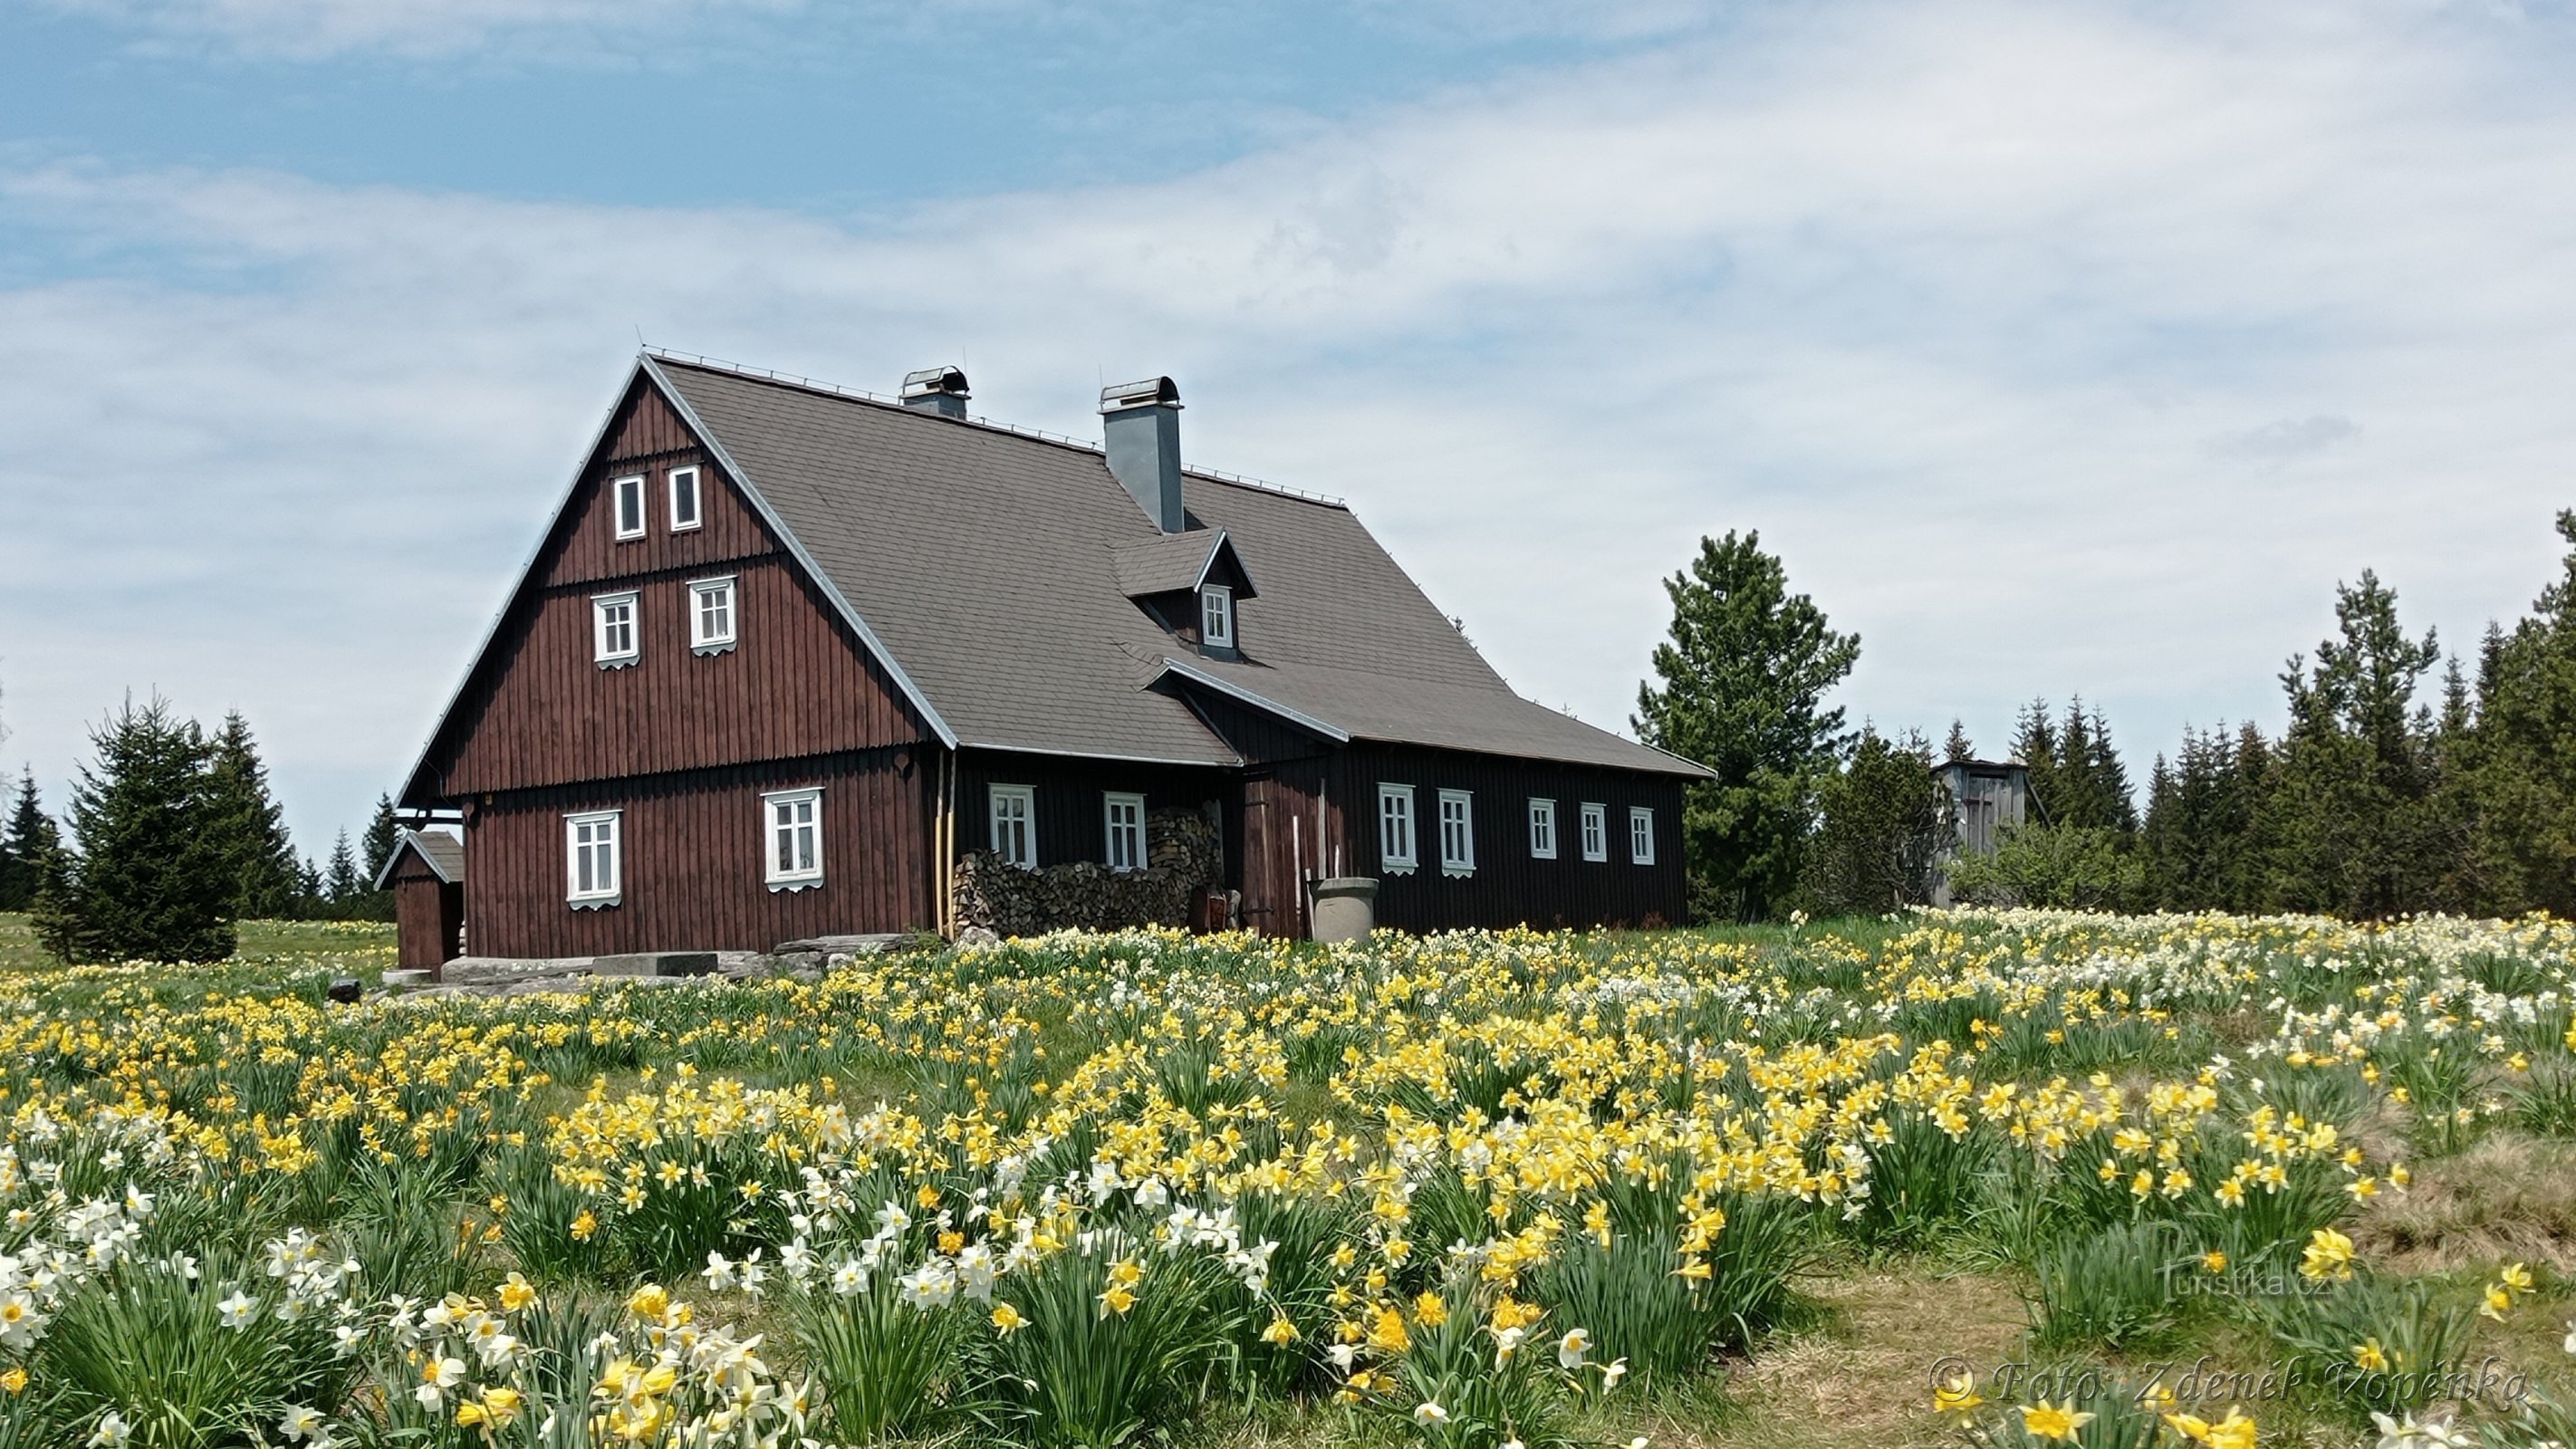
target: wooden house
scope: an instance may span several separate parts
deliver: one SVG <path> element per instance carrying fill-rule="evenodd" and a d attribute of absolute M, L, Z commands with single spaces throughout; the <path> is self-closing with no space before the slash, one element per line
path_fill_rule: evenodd
<path fill-rule="evenodd" d="M 1245 925 L 1273 935 L 1305 932 L 1307 883 L 1321 874 L 1378 878 L 1377 921 L 1402 928 L 1668 922 L 1682 917 L 1681 790 L 1704 770 L 1515 695 L 1342 504 L 1196 471 L 1179 454 L 1179 398 L 1168 378 L 1103 392 L 1104 443 L 1093 447 L 968 418 L 956 369 L 913 374 L 897 402 L 651 352 L 641 357 L 397 800 L 412 821 L 453 820 L 472 868 L 463 925 L 476 955 L 552 957 L 658 950 L 764 949 L 789 938 L 924 928 L 950 932 L 957 862 L 979 850 L 1028 869 L 1084 860 L 1122 871 L 1144 864 L 1149 821 L 1178 808 L 1215 824 L 1223 879 Z"/>

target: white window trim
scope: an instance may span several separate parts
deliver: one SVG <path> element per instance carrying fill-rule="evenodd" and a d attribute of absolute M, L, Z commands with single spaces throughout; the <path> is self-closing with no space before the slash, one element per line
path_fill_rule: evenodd
<path fill-rule="evenodd" d="M 641 474 L 630 474 L 612 478 L 610 485 L 613 533 L 618 541 L 629 541 L 644 538 L 648 530 L 647 511 L 646 476 Z M 627 526 L 624 504 L 630 486 L 635 504 L 633 528 Z"/>
<path fill-rule="evenodd" d="M 622 810 L 568 813 L 564 817 L 566 903 L 574 909 L 597 909 L 620 904 L 622 899 L 623 845 Z M 584 892 L 579 885 L 579 847 L 577 837 L 580 826 L 605 824 L 609 827 L 605 848 L 609 868 L 605 882 L 595 881 L 592 889 Z M 589 849 L 596 851 L 602 847 L 595 843 Z"/>
<path fill-rule="evenodd" d="M 1199 596 L 1201 642 L 1204 647 L 1230 649 L 1235 648 L 1237 635 L 1234 598 L 1230 586 L 1210 584 L 1202 587 Z M 1209 628 L 1212 615 L 1224 625 L 1221 632 Z M 1211 602 L 1219 606 L 1211 611 Z"/>
<path fill-rule="evenodd" d="M 738 641 L 741 597 L 736 575 L 690 581 L 689 621 L 692 652 L 701 655 L 715 655 L 735 649 Z M 704 596 L 720 590 L 727 594 L 726 608 L 727 632 L 719 638 L 702 633 Z"/>
<path fill-rule="evenodd" d="M 1558 857 L 1556 801 L 1552 798 L 1530 797 L 1528 801 L 1529 850 L 1532 859 L 1553 860 Z"/>
<path fill-rule="evenodd" d="M 702 469 L 694 465 L 670 469 L 667 490 L 670 515 L 669 529 L 674 533 L 696 530 L 703 526 L 705 502 Z M 681 494 L 681 479 L 688 479 L 692 513 L 690 521 L 684 523 L 679 520 L 679 506 Z"/>
<path fill-rule="evenodd" d="M 592 596 L 594 651 L 594 660 L 600 669 L 630 668 L 640 660 L 641 630 L 639 593 L 633 591 Z M 627 605 L 627 646 L 623 651 L 613 652 L 608 647 L 609 628 L 607 614 L 609 607 L 620 604 Z"/>
<path fill-rule="evenodd" d="M 761 846 L 765 883 L 772 892 L 791 892 L 820 887 L 824 882 L 825 848 L 823 786 L 763 793 Z M 775 812 L 779 805 L 808 801 L 814 806 L 811 825 L 814 835 L 813 864 L 809 869 L 784 869 L 779 865 L 776 850 L 779 829 Z"/>
<path fill-rule="evenodd" d="M 1631 862 L 1637 865 L 1653 865 L 1655 861 L 1653 822 L 1654 810 L 1649 807 L 1631 807 L 1629 813 Z"/>
<path fill-rule="evenodd" d="M 1444 876 L 1460 877 L 1471 876 L 1475 870 L 1474 816 L 1472 792 L 1444 789 L 1438 792 L 1441 867 Z M 1461 852 L 1453 857 L 1450 851 L 1451 806 L 1458 807 Z"/>
<path fill-rule="evenodd" d="M 1581 802 L 1579 809 L 1579 843 L 1583 861 L 1599 863 L 1608 861 L 1607 826 L 1607 806 L 1600 802 Z"/>
<path fill-rule="evenodd" d="M 988 785 L 988 842 L 992 853 L 1024 869 L 1037 869 L 1037 842 L 1036 815 L 1033 786 L 1012 784 Z M 1004 799 L 1015 799 L 1022 803 L 1026 830 L 1026 856 L 1022 858 L 1004 855 L 1001 849 L 1003 836 L 999 807 Z"/>
<path fill-rule="evenodd" d="M 1414 786 L 1381 782 L 1378 787 L 1377 821 L 1381 868 L 1388 874 L 1407 875 L 1417 868 L 1419 853 L 1419 819 L 1414 807 L 1415 791 Z M 1389 804 L 1400 800 L 1406 847 L 1400 854 L 1390 850 L 1388 839 Z"/>
<path fill-rule="evenodd" d="M 1104 792 L 1103 803 L 1104 838 L 1104 856 L 1111 868 L 1122 873 L 1145 869 L 1148 860 L 1144 815 L 1144 796 L 1140 793 Z M 1135 813 L 1132 829 L 1134 849 L 1132 863 L 1122 866 L 1117 863 L 1116 841 L 1124 828 L 1117 818 L 1117 806 L 1131 806 Z"/>

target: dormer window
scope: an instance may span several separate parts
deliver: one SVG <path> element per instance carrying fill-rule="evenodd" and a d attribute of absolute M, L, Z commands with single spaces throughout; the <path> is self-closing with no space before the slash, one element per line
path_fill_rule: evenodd
<path fill-rule="evenodd" d="M 1233 649 L 1235 644 L 1234 596 L 1232 588 L 1221 585 L 1207 585 L 1200 590 L 1201 641 L 1204 647 L 1215 649 Z"/>

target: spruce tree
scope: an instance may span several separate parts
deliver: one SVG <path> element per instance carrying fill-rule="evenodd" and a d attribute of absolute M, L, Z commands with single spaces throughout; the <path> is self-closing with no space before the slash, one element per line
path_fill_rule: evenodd
<path fill-rule="evenodd" d="M 344 827 L 337 834 L 325 871 L 324 892 L 336 916 L 351 907 L 365 891 L 365 885 L 360 876 L 348 833 Z"/>
<path fill-rule="evenodd" d="M 213 783 L 216 832 L 232 865 L 235 881 L 234 914 L 242 919 L 280 918 L 294 913 L 298 897 L 297 859 L 284 824 L 282 809 L 272 794 L 266 771 L 244 717 L 236 711 L 228 714 L 213 743 Z"/>
<path fill-rule="evenodd" d="M 1701 540 L 1701 551 L 1689 568 L 1664 581 L 1674 611 L 1668 641 L 1656 648 L 1652 662 L 1659 683 L 1641 685 L 1634 725 L 1640 740 L 1713 769 L 1717 778 L 1689 786 L 1683 823 L 1694 915 L 1746 921 L 1774 913 L 1797 883 L 1818 789 L 1846 748 L 1842 710 L 1823 706 L 1823 696 L 1848 674 L 1859 652 L 1858 636 L 1832 632 L 1824 614 L 1806 595 L 1789 593 L 1782 561 L 1760 550 L 1757 532 Z"/>
<path fill-rule="evenodd" d="M 2284 905 L 2357 917 L 2383 917 L 2433 905 L 2438 882 L 2450 868 L 2432 807 L 2436 771 L 2432 716 L 2415 699 L 2422 678 L 2441 657 L 2434 632 L 2411 639 L 2398 620 L 2395 595 L 2365 569 L 2357 586 L 2337 586 L 2338 637 L 2321 643 L 2313 665 L 2294 655 L 2283 678 L 2291 722 L 2282 744 L 2276 803 L 2281 834 L 2275 888 Z"/>
<path fill-rule="evenodd" d="M 2461 762 L 2462 788 L 2474 800 L 2473 851 L 2493 909 L 2515 914 L 2538 908 L 2562 917 L 2576 916 L 2576 510 L 2558 514 L 2556 528 L 2569 547 L 2561 576 L 2539 595 L 2534 610 L 2511 631 L 2491 630 L 2482 654 L 2475 715 Z"/>
<path fill-rule="evenodd" d="M 1954 716 L 1943 749 L 1943 761 L 1964 761 L 1974 759 L 1974 745 L 1965 732 L 1961 721 Z"/>
<path fill-rule="evenodd" d="M 363 837 L 363 878 L 370 888 L 380 879 L 397 846 L 399 829 L 390 795 L 381 794 Z"/>
<path fill-rule="evenodd" d="M 157 697 L 139 710 L 129 700 L 91 734 L 96 761 L 82 765 L 65 811 L 70 842 L 42 864 L 33 914 L 39 939 L 54 954 L 70 961 L 209 961 L 231 954 L 235 943 L 233 908 L 237 884 L 216 823 L 212 747 L 194 722 L 175 718 L 167 702 Z"/>
<path fill-rule="evenodd" d="M 54 823 L 42 810 L 32 768 L 25 769 L 5 823 L 0 823 L 0 911 L 25 911 L 33 904 L 39 872 L 60 840 Z"/>

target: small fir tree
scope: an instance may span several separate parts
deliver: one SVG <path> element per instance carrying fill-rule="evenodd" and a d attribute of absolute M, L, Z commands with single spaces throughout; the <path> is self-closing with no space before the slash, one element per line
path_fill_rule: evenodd
<path fill-rule="evenodd" d="M 381 794 L 363 837 L 363 877 L 370 887 L 381 877 L 396 848 L 399 829 L 390 795 Z"/>
<path fill-rule="evenodd" d="M 65 811 L 70 840 L 42 863 L 33 914 L 39 939 L 54 954 L 70 961 L 150 960 L 207 962 L 229 955 L 235 946 L 233 862 L 216 827 L 212 747 L 194 722 L 176 718 L 166 701 L 157 697 L 138 710 L 130 700 L 91 734 L 95 760 L 82 766 Z"/>
<path fill-rule="evenodd" d="M 56 824 L 43 812 L 31 767 L 23 772 L 5 823 L 0 823 L 0 911 L 26 911 L 32 906 L 42 865 L 60 843 Z"/>
<path fill-rule="evenodd" d="M 229 713 L 213 742 L 212 782 L 216 832 L 231 862 L 236 882 L 235 913 L 238 918 L 279 918 L 293 914 L 298 904 L 297 858 L 246 719 L 238 711 Z"/>
<path fill-rule="evenodd" d="M 336 913 L 355 903 L 366 890 L 366 883 L 361 880 L 348 833 L 344 828 L 337 833 L 325 872 L 324 894 Z"/>

